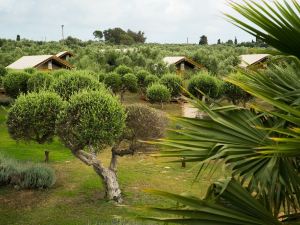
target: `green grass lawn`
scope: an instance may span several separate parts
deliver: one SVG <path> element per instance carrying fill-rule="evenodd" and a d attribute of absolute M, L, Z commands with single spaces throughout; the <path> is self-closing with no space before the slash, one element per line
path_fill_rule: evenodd
<path fill-rule="evenodd" d="M 0 187 L 0 224 L 6 225 L 47 225 L 62 225 L 125 224 L 142 224 L 142 221 L 129 221 L 123 218 L 122 222 L 117 223 L 119 217 L 135 216 L 135 211 L 121 206 L 117 206 L 111 202 L 106 202 L 103 198 L 104 191 L 100 180 L 90 167 L 86 166 L 72 156 L 69 151 L 56 140 L 52 144 L 40 145 L 32 143 L 18 143 L 11 139 L 8 134 L 5 123 L 7 113 L 5 107 L 0 110 L 0 153 L 13 158 L 28 161 L 42 162 L 44 158 L 44 149 L 50 150 L 50 166 L 55 169 L 57 178 L 55 186 L 48 190 L 41 191 L 23 190 L 19 191 L 9 187 Z M 156 189 L 180 193 L 186 192 L 201 197 L 204 195 L 209 184 L 221 176 L 225 173 L 220 169 L 213 177 L 203 176 L 194 184 L 193 181 L 197 171 L 193 164 L 187 164 L 187 169 L 182 169 L 180 164 L 165 163 L 166 159 L 155 158 L 145 154 L 139 155 L 131 156 L 120 158 L 119 162 L 118 177 L 124 197 L 124 205 L 139 207 L 153 205 L 165 205 L 174 204 L 157 197 L 151 196 L 142 191 L 146 189 Z M 180 115 L 181 111 L 179 104 L 170 104 L 163 107 L 166 112 L 173 115 Z M 140 101 L 136 95 L 126 95 L 125 99 L 127 104 L 134 102 Z M 107 164 L 110 158 L 109 151 L 105 151 L 98 156 Z M 160 106 L 154 105 L 158 109 Z"/>

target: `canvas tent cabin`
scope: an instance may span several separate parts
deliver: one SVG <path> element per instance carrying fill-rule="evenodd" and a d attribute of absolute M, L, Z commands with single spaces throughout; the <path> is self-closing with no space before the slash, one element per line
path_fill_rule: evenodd
<path fill-rule="evenodd" d="M 28 68 L 35 68 L 39 70 L 46 70 L 67 69 L 71 69 L 74 67 L 68 63 L 68 62 L 57 57 L 52 55 L 36 55 L 34 56 L 24 56 L 19 59 L 13 63 L 7 66 L 6 68 L 10 69 L 21 70 Z"/>
<path fill-rule="evenodd" d="M 245 68 L 243 69 L 256 67 L 263 68 L 265 67 L 265 62 L 269 59 L 270 55 L 268 54 L 249 54 L 247 55 L 241 55 L 240 57 L 241 63 L 239 65 L 240 68 Z"/>
<path fill-rule="evenodd" d="M 163 58 L 163 62 L 167 64 L 167 66 L 175 65 L 173 66 L 175 66 L 178 73 L 181 73 L 185 71 L 192 70 L 203 69 L 204 67 L 203 65 L 199 64 L 196 62 L 186 57 L 182 56 L 171 56 Z"/>
<path fill-rule="evenodd" d="M 74 54 L 68 51 L 61 51 L 63 52 L 58 52 L 60 53 L 56 54 L 56 58 L 57 57 L 63 60 L 67 61 L 69 58 L 74 56 Z"/>

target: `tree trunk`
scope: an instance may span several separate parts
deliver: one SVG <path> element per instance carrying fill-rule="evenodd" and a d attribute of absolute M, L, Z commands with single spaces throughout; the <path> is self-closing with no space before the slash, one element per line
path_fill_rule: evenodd
<path fill-rule="evenodd" d="M 123 90 L 121 90 L 120 95 L 120 100 L 122 104 L 124 101 L 124 97 L 125 91 Z"/>
<path fill-rule="evenodd" d="M 44 151 L 45 157 L 45 161 L 44 159 L 45 163 L 47 163 L 49 162 L 49 156 L 50 152 L 47 150 Z"/>
<path fill-rule="evenodd" d="M 97 159 L 96 154 L 92 153 L 88 153 L 84 151 L 80 150 L 78 151 L 72 151 L 73 154 L 79 159 L 87 165 L 92 166 L 95 172 L 100 176 L 102 181 L 105 188 L 105 192 L 107 200 L 112 200 L 118 203 L 122 203 L 123 199 L 122 200 L 121 192 L 117 178 L 116 172 L 113 170 L 109 168 L 105 168 L 99 160 Z"/>
<path fill-rule="evenodd" d="M 95 171 L 102 179 L 103 185 L 104 183 L 106 197 L 108 200 L 112 200 L 118 203 L 122 203 L 123 199 L 122 200 L 121 192 L 115 171 L 112 170 L 108 168 L 99 167 L 99 165 L 95 164 L 93 164 L 93 167 Z"/>
<path fill-rule="evenodd" d="M 206 98 L 203 94 L 202 98 L 202 102 L 205 103 L 206 103 Z"/>

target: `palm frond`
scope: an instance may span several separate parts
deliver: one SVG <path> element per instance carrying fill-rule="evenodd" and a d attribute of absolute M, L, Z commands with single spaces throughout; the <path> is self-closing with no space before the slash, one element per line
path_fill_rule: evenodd
<path fill-rule="evenodd" d="M 250 1 L 244 1 L 244 4 L 231 1 L 229 3 L 232 8 L 246 19 L 259 27 L 259 29 L 229 14 L 225 14 L 230 22 L 249 33 L 257 37 L 266 43 L 267 43 L 284 53 L 300 58 L 300 44 L 299 40 L 300 32 L 300 4 L 295 0 L 290 4 L 285 0 L 283 4 L 275 0 L 273 4 L 268 3 L 264 0 L 262 0 L 262 5 L 252 0 Z"/>

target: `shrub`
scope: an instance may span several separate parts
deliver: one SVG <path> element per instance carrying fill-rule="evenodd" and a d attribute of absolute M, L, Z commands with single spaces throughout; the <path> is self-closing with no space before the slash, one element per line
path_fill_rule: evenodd
<path fill-rule="evenodd" d="M 146 76 L 145 81 L 144 79 L 145 87 L 149 87 L 148 86 L 153 84 L 154 83 L 158 82 L 159 80 L 159 78 L 157 76 L 153 75 L 149 74 L 151 75 Z"/>
<path fill-rule="evenodd" d="M 118 93 L 116 92 L 120 91 L 122 83 L 122 79 L 120 75 L 116 73 L 111 73 L 107 74 L 107 75 L 104 80 L 104 85 L 105 83 L 106 87 L 110 88 L 114 93 Z"/>
<path fill-rule="evenodd" d="M 231 83 L 227 82 L 225 82 L 224 87 L 224 93 L 227 98 L 234 104 L 238 104 L 241 102 L 245 103 L 244 104 L 248 101 L 251 100 L 252 96 L 251 95 L 235 85 Z M 245 82 L 246 78 L 246 77 L 238 73 L 234 74 L 232 74 L 228 76 L 228 78 L 232 78 L 239 81 Z"/>
<path fill-rule="evenodd" d="M 151 75 L 148 71 L 144 70 L 139 70 L 136 74 L 137 80 L 138 78 L 138 83 L 139 87 L 143 87 L 147 86 L 145 84 L 145 80 L 147 76 Z"/>
<path fill-rule="evenodd" d="M 111 145 L 122 133 L 125 126 L 125 112 L 122 106 L 116 98 L 111 95 L 107 90 L 100 90 L 98 91 L 83 91 L 72 96 L 65 108 L 61 112 L 57 124 L 57 131 L 60 138 L 66 146 L 73 150 L 81 150 L 89 146 L 94 146 L 97 150 L 101 150 L 106 145 Z"/>
<path fill-rule="evenodd" d="M 135 141 L 140 140 L 145 140 L 161 138 L 164 134 L 167 123 L 167 119 L 165 115 L 161 112 L 145 105 L 141 104 L 134 104 L 126 107 L 127 118 L 126 119 L 126 130 L 125 135 L 127 138 Z"/>
<path fill-rule="evenodd" d="M 63 105 L 63 101 L 61 99 L 57 94 L 44 91 L 37 93 L 32 92 L 26 95 L 23 95 L 18 98 L 10 109 L 8 113 L 7 122 L 8 131 L 11 137 L 16 140 L 22 140 L 29 141 L 33 140 L 41 144 L 45 142 L 50 141 L 54 135 L 55 129 L 55 122 L 60 111 Z"/>
<path fill-rule="evenodd" d="M 40 189 L 52 187 L 55 182 L 55 174 L 52 168 L 40 165 L 36 165 L 34 166 L 30 166 L 24 169 L 21 173 L 21 180 L 20 185 L 22 188 L 31 189 Z"/>
<path fill-rule="evenodd" d="M 129 73 L 125 75 L 122 78 L 122 87 L 123 91 L 124 89 L 129 91 L 131 92 L 135 92 L 137 91 L 138 83 L 137 77 L 133 74 L 131 73 Z"/>
<path fill-rule="evenodd" d="M 124 75 L 129 73 L 133 73 L 133 70 L 129 67 L 125 65 L 122 65 L 118 66 L 115 70 L 116 73 L 122 76 L 124 76 Z"/>
<path fill-rule="evenodd" d="M 50 86 L 54 79 L 53 78 L 49 73 L 48 73 L 39 72 L 34 74 L 29 78 L 27 83 L 28 91 L 32 91 L 37 92 L 41 90 L 45 90 L 49 89 Z"/>
<path fill-rule="evenodd" d="M 104 88 L 104 87 L 101 83 L 91 76 L 89 75 L 75 73 L 71 73 L 64 76 L 61 76 L 54 80 L 54 81 L 51 86 L 51 90 L 52 90 L 59 94 L 64 100 L 68 100 L 72 95 L 82 90 L 87 89 L 96 90 Z"/>
<path fill-rule="evenodd" d="M 170 101 L 171 95 L 171 94 L 168 88 L 162 84 L 156 83 L 154 84 L 153 84 L 147 88 L 146 95 L 148 99 L 151 103 L 161 103 Z"/>
<path fill-rule="evenodd" d="M 54 170 L 44 165 L 27 163 L 22 163 L 18 161 L 6 158 L 7 157 L 0 156 L 0 186 L 7 185 L 11 185 L 16 186 L 20 188 L 33 189 L 43 189 L 52 187 L 55 183 L 56 180 Z"/>
<path fill-rule="evenodd" d="M 209 97 L 213 99 L 218 99 L 223 93 L 223 82 L 219 79 L 210 75 L 207 73 L 202 73 L 195 75 L 189 82 L 188 87 L 188 91 L 193 95 L 199 98 L 201 98 L 204 96 L 200 93 L 202 92 Z"/>
<path fill-rule="evenodd" d="M 172 97 L 176 97 L 180 95 L 181 89 L 181 87 L 183 84 L 182 80 L 178 75 L 174 74 L 168 74 L 166 75 L 165 75 L 161 78 L 160 83 L 161 83 L 167 87 L 170 90 L 171 94 Z"/>
<path fill-rule="evenodd" d="M 37 71 L 36 70 L 35 68 L 27 68 L 23 70 L 25 71 L 24 72 L 28 73 L 29 74 L 33 74 Z"/>
<path fill-rule="evenodd" d="M 7 73 L 7 71 L 5 67 L 0 65 L 0 77 L 4 77 Z"/>
<path fill-rule="evenodd" d="M 53 77 L 54 78 L 59 78 L 59 77 L 68 75 L 72 72 L 71 71 L 63 69 L 58 69 L 60 70 L 54 70 L 54 71 L 50 73 Z"/>
<path fill-rule="evenodd" d="M 107 74 L 103 71 L 101 71 L 97 73 L 97 77 L 99 82 L 104 82 L 106 75 Z"/>
<path fill-rule="evenodd" d="M 3 78 L 3 85 L 6 92 L 9 96 L 13 98 L 17 98 L 21 93 L 26 93 L 27 91 L 27 82 L 29 78 L 30 75 L 28 73 L 22 72 L 10 72 L 5 76 Z"/>

